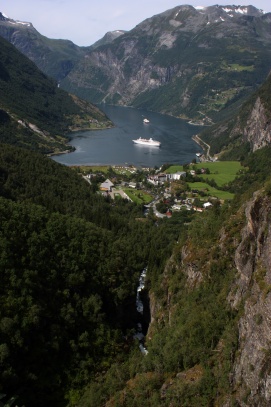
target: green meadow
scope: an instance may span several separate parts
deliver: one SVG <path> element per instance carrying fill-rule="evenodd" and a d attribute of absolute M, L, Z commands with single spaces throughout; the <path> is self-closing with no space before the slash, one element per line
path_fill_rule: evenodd
<path fill-rule="evenodd" d="M 100 166 L 97 165 L 93 166 L 84 165 L 80 166 L 75 166 L 72 168 L 79 168 L 81 173 L 88 173 L 92 171 L 93 173 L 97 172 L 106 174 L 108 171 L 109 167 L 108 165 Z"/>
<path fill-rule="evenodd" d="M 209 180 L 213 179 L 219 187 L 223 187 L 223 185 L 227 184 L 235 179 L 239 172 L 244 170 L 239 161 L 220 161 L 216 162 L 208 162 L 193 164 L 188 168 L 197 170 L 203 168 L 208 168 L 211 174 L 198 174 L 196 175 L 205 180 L 207 177 Z M 174 165 L 170 167 L 164 172 L 170 173 L 174 173 L 178 171 L 183 171 L 183 165 Z"/>
<path fill-rule="evenodd" d="M 150 195 L 146 193 L 141 190 L 137 190 L 132 188 L 124 188 L 123 190 L 134 203 L 139 204 L 146 204 L 150 203 L 153 199 L 154 198 Z"/>
<path fill-rule="evenodd" d="M 207 195 L 211 197 L 215 197 L 221 200 L 228 200 L 233 199 L 234 195 L 235 194 L 226 191 L 215 189 L 217 188 L 212 187 L 208 184 L 203 182 L 196 182 L 192 183 L 188 183 L 189 186 L 191 190 L 193 190 L 204 191 Z"/>
<path fill-rule="evenodd" d="M 209 168 L 211 174 L 201 174 L 199 175 L 203 180 L 207 178 L 209 179 L 213 179 L 219 187 L 223 187 L 223 185 L 227 184 L 235 179 L 239 172 L 244 169 L 239 162 L 235 161 L 218 161 L 220 162 L 204 163 L 199 163 L 195 164 L 196 169 L 205 168 Z"/>

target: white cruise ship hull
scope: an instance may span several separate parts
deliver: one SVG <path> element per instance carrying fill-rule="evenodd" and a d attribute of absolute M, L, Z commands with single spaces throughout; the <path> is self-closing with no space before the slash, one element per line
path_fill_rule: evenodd
<path fill-rule="evenodd" d="M 138 144 L 143 145 L 156 147 L 160 147 L 161 143 L 158 141 L 151 139 L 153 138 L 147 139 L 140 138 L 132 141 L 136 144 Z"/>

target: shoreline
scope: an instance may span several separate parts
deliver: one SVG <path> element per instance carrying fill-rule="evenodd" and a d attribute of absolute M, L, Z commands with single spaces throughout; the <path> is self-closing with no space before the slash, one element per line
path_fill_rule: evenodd
<path fill-rule="evenodd" d="M 116 127 L 113 124 L 112 126 L 108 126 L 101 128 L 86 128 L 70 129 L 70 133 L 67 134 L 71 134 L 77 132 L 91 131 L 106 130 Z M 59 155 L 68 154 L 76 151 L 76 148 L 74 147 L 70 148 L 72 149 L 67 149 L 63 151 L 48 153 L 50 154 L 46 154 L 47 157 L 55 156 Z M 67 139 L 66 145 L 71 141 L 72 137 L 67 136 L 66 135 Z"/>

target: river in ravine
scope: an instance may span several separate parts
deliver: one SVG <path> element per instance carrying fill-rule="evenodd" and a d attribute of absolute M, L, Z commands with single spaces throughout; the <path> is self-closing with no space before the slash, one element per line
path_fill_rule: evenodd
<path fill-rule="evenodd" d="M 114 124 L 113 128 L 104 130 L 86 131 L 80 131 L 72 134 L 69 144 L 75 147 L 75 151 L 68 154 L 64 154 L 52 157 L 55 161 L 69 166 L 74 165 L 134 165 L 138 167 L 159 167 L 164 164 L 182 164 L 191 162 L 197 152 L 201 151 L 200 147 L 192 140 L 192 136 L 199 133 L 203 127 L 188 124 L 186 121 L 170 116 L 135 108 L 114 106 L 103 104 L 98 106 L 111 119 Z M 134 144 L 132 140 L 140 137 L 145 138 L 152 138 L 161 142 L 161 147 L 152 147 Z M 149 118 L 149 124 L 143 123 L 143 118 Z"/>
<path fill-rule="evenodd" d="M 136 331 L 134 338 L 139 341 L 139 347 L 141 351 L 146 356 L 148 352 L 144 345 L 145 339 L 145 334 L 148 328 L 150 320 L 150 313 L 148 301 L 146 301 L 146 292 L 144 296 L 146 274 L 147 272 L 147 267 L 140 273 L 139 284 L 137 288 L 136 304 L 136 308 L 138 315 Z"/>

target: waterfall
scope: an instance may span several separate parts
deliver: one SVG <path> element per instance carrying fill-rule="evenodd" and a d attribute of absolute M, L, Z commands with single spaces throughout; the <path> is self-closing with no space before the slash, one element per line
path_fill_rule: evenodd
<path fill-rule="evenodd" d="M 141 293 L 142 291 L 145 287 L 145 281 L 147 270 L 147 268 L 144 268 L 140 275 L 138 288 L 137 289 L 136 302 L 136 306 L 137 312 L 141 315 L 141 319 L 143 316 L 144 306 Z M 144 346 L 144 339 L 145 337 L 142 331 L 142 326 L 141 322 L 137 322 L 137 331 L 135 335 L 134 334 L 134 339 L 138 339 L 140 343 L 139 347 L 141 351 L 144 355 L 148 354 L 147 350 Z"/>

